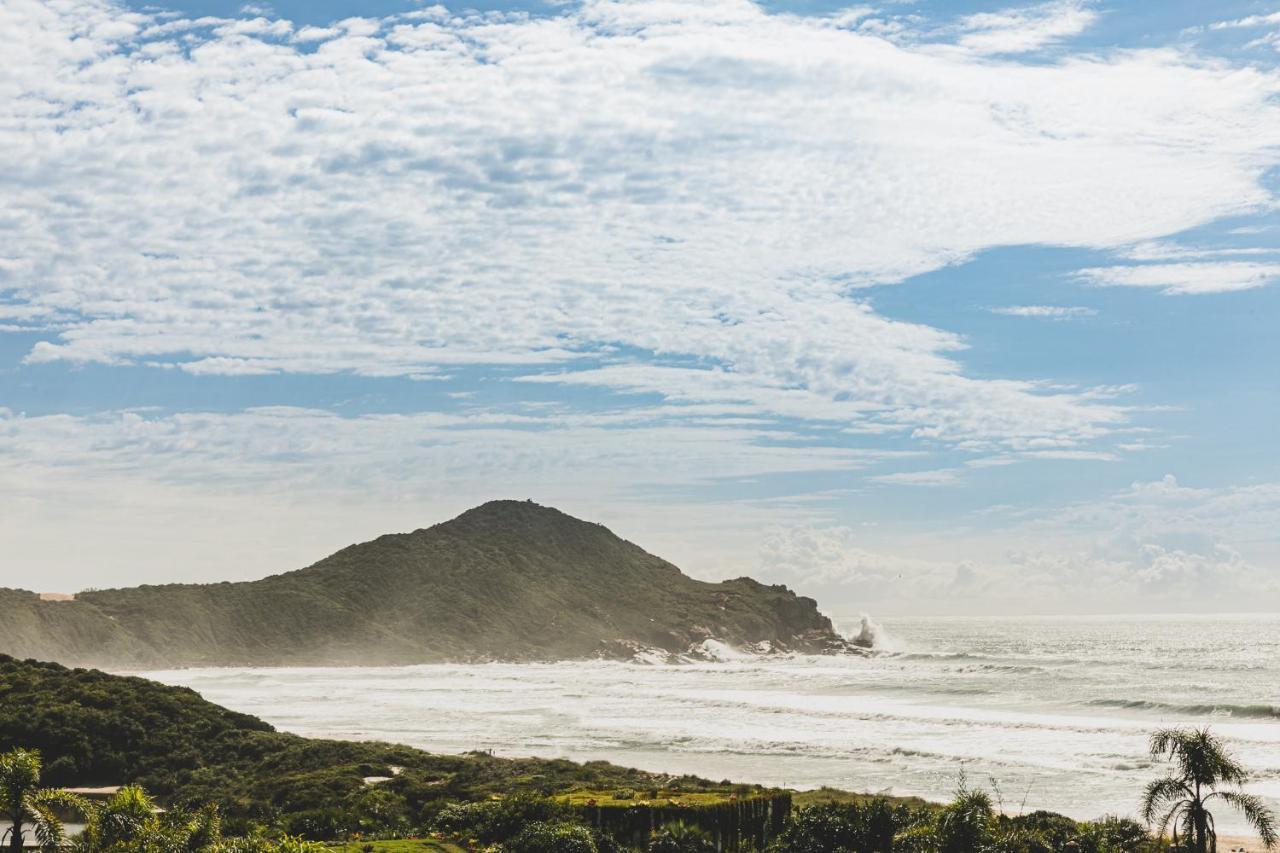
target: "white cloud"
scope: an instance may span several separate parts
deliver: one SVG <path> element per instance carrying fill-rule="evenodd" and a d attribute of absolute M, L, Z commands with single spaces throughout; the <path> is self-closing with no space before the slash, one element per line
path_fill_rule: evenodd
<path fill-rule="evenodd" d="M 824 19 L 770 14 L 745 1 L 588 3 L 547 19 L 497 15 L 454 17 L 436 8 L 385 20 L 351 19 L 322 32 L 264 20 L 159 21 L 97 0 L 16 0 L 0 10 L 0 53 L 9 58 L 0 135 L 11 260 L 0 273 L 0 284 L 56 334 L 32 348 L 30 362 L 174 364 L 192 373 L 335 372 L 426 377 L 461 364 L 519 364 L 547 379 L 712 401 L 728 396 L 760 411 L 902 430 L 922 439 L 1020 445 L 1034 440 L 1091 441 L 1127 421 L 1123 407 L 1042 383 L 966 377 L 954 357 L 966 341 L 937 328 L 889 321 L 855 297 L 857 287 L 903 279 L 997 245 L 1038 243 L 1115 248 L 1258 207 L 1270 198 L 1259 180 L 1280 142 L 1276 74 L 1150 49 L 1027 67 L 851 31 Z M 1053 4 L 967 23 L 972 39 L 1048 42 L 1095 14 L 1084 6 Z M 577 357 L 604 352 L 609 368 L 581 370 Z M 680 362 L 679 370 L 649 366 L 647 352 Z"/>
<path fill-rule="evenodd" d="M 1093 308 L 1078 306 L 1020 305 L 1022 306 L 1000 306 L 987 309 L 992 313 L 1010 316 L 1052 319 L 1057 320 L 1091 316 L 1096 316 L 1099 312 Z"/>
<path fill-rule="evenodd" d="M 324 41 L 339 35 L 343 32 L 341 29 L 330 27 L 303 26 L 297 30 L 293 38 L 299 42 L 311 42 Z"/>
<path fill-rule="evenodd" d="M 1055 2 L 970 15 L 961 20 L 959 28 L 963 33 L 957 42 L 960 46 L 980 54 L 1008 54 L 1029 52 L 1079 34 L 1097 21 L 1098 13 L 1079 0 L 1055 0 Z"/>
<path fill-rule="evenodd" d="M 1078 450 L 1066 449 L 1056 449 L 1052 450 L 1038 450 L 1024 451 L 1020 455 L 1027 458 L 1049 459 L 1056 460 L 1096 461 L 1114 461 L 1118 458 L 1115 454 L 1103 451 Z"/>
<path fill-rule="evenodd" d="M 858 595 L 852 602 L 879 602 L 901 596 L 932 598 L 955 594 L 957 587 L 973 587 L 973 567 L 967 563 L 924 560 L 868 550 L 864 544 L 865 537 L 849 526 L 816 527 L 809 525 L 774 526 L 761 541 L 758 565 L 759 575 L 786 583 L 806 594 L 823 592 L 823 600 L 849 600 L 848 592 L 853 591 Z"/>
<path fill-rule="evenodd" d="M 1147 241 L 1127 248 L 1119 254 L 1127 260 L 1142 261 L 1205 260 L 1217 258 L 1275 255 L 1278 250 L 1274 248 L 1254 247 L 1210 247 L 1186 245 L 1171 241 Z M 1231 234 L 1250 234 L 1263 233 L 1266 228 L 1256 226 L 1231 229 Z"/>
<path fill-rule="evenodd" d="M 898 472 L 870 477 L 868 479 L 873 482 L 890 485 L 899 485 L 929 487 L 950 486 L 958 483 L 961 469 L 948 468 L 919 471 Z"/>
<path fill-rule="evenodd" d="M 986 513 L 983 527 L 918 530 L 905 537 L 900 530 L 804 524 L 773 527 L 761 541 L 758 563 L 761 576 L 782 579 L 840 611 L 974 613 L 1140 611 L 1154 609 L 1262 609 L 1280 606 L 1280 483 L 1217 488 L 1189 488 L 1168 476 L 1091 500 L 1047 510 L 999 506 Z"/>
<path fill-rule="evenodd" d="M 1253 15 L 1231 20 L 1227 20 L 1216 22 L 1210 25 L 1211 29 L 1249 28 L 1280 24 L 1280 11 L 1270 13 Z"/>
<path fill-rule="evenodd" d="M 1280 264 L 1225 261 L 1220 262 L 1154 264 L 1081 269 L 1077 275 L 1086 282 L 1101 286 L 1114 286 L 1156 288 L 1169 295 L 1192 295 L 1231 292 L 1261 287 L 1280 277 Z"/>

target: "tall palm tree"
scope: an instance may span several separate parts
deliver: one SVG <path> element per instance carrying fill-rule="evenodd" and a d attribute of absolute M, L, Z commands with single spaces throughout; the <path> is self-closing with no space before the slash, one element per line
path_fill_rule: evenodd
<path fill-rule="evenodd" d="M 1233 758 L 1219 739 L 1205 729 L 1169 729 L 1156 731 L 1150 738 L 1150 754 L 1155 759 L 1167 758 L 1174 766 L 1175 772 L 1168 777 L 1151 782 L 1146 788 L 1142 801 L 1142 816 L 1148 823 L 1156 826 L 1161 837 L 1171 825 L 1174 846 L 1179 846 L 1179 838 L 1192 853 L 1216 853 L 1217 837 L 1214 818 L 1207 806 L 1215 798 L 1238 809 L 1258 833 L 1266 849 L 1272 850 L 1279 840 L 1275 818 L 1260 798 L 1238 789 L 1248 778 L 1247 770 Z M 1232 786 L 1225 790 L 1218 790 L 1223 785 Z"/>
<path fill-rule="evenodd" d="M 41 758 L 37 750 L 15 749 L 0 755 L 0 814 L 10 825 L 0 838 L 0 843 L 7 843 L 10 853 L 22 853 L 25 826 L 29 823 L 41 848 L 46 851 L 54 850 L 63 842 L 63 826 L 57 814 L 58 808 L 73 808 L 82 812 L 87 808 L 82 799 L 66 791 L 40 787 Z"/>

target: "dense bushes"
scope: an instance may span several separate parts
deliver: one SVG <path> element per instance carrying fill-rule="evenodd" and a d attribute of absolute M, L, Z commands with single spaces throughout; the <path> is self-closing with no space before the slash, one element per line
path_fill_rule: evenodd
<path fill-rule="evenodd" d="M 180 846 L 204 849 L 198 830 L 209 806 L 217 807 L 219 830 L 233 837 L 214 853 L 301 853 L 279 848 L 282 835 L 318 841 L 396 837 L 428 830 L 512 852 L 614 853 L 624 845 L 660 853 L 705 853 L 707 832 L 720 850 L 767 848 L 774 853 L 1151 853 L 1158 849 L 1141 824 L 1117 817 L 1084 824 L 1046 811 L 1016 817 L 997 815 L 986 793 L 962 789 L 945 807 L 872 800 L 826 803 L 791 812 L 791 794 L 717 785 L 685 776 L 677 780 L 599 763 L 502 759 L 487 755 L 437 756 L 403 746 L 308 739 L 275 731 L 262 721 L 209 704 L 192 691 L 151 682 L 0 656 L 0 752 L 20 746 L 42 750 L 44 785 L 140 783 L 169 809 L 165 817 L 144 824 Z M 547 796 L 572 789 L 621 793 L 610 802 L 585 801 L 574 808 Z M 660 789 L 715 792 L 721 797 L 658 800 Z M 698 828 L 664 825 L 677 819 Z"/>
<path fill-rule="evenodd" d="M 774 846 L 776 850 L 792 853 L 828 853 L 832 851 L 848 851 L 852 853 L 886 853 L 893 849 L 895 837 L 915 826 L 927 824 L 933 816 L 929 811 L 893 804 L 883 799 L 874 799 L 867 802 L 831 803 L 817 805 L 795 812 L 785 831 Z"/>
<path fill-rule="evenodd" d="M 1051 812 L 1039 811 L 1020 816 L 998 815 L 985 792 L 961 789 L 951 803 L 944 806 L 907 805 L 879 798 L 845 802 L 822 803 L 793 811 L 782 833 L 767 846 L 769 853 L 1160 853 L 1161 848 L 1136 821 L 1111 817 L 1087 824 Z M 650 853 L 711 853 L 722 848 L 706 830 L 685 820 L 659 825 L 641 841 L 627 830 L 620 835 L 578 823 L 585 815 L 556 802 L 528 795 L 446 806 L 436 818 L 433 828 L 449 836 L 488 845 L 507 853 L 525 853 L 630 850 L 643 849 Z M 741 850 L 766 849 L 747 841 L 742 842 Z"/>
<path fill-rule="evenodd" d="M 985 792 L 961 788 L 950 803 L 942 807 L 909 807 L 878 799 L 865 802 L 825 803 L 796 811 L 784 832 L 770 848 L 773 853 L 1155 853 L 1162 848 L 1139 823 L 1128 819 L 1108 817 L 1095 822 L 1078 822 L 1053 812 L 1037 811 L 1021 816 L 998 815 Z"/>
<path fill-rule="evenodd" d="M 37 752 L 18 749 L 0 755 L 0 805 L 14 824 L 8 830 L 13 838 L 29 825 L 49 853 L 57 850 L 61 829 L 55 808 L 68 808 L 85 816 L 86 828 L 72 843 L 75 853 L 318 853 L 310 841 L 410 834 L 409 803 L 402 793 L 371 785 L 343 800 L 343 807 L 293 812 L 273 835 L 258 827 L 224 839 L 222 814 L 216 805 L 160 810 L 141 786 L 125 786 L 104 802 L 88 802 L 65 791 L 41 787 L 41 759 Z M 987 794 L 962 788 L 946 807 L 908 806 L 880 799 L 825 803 L 790 813 L 790 795 L 780 800 L 786 811 L 775 811 L 775 798 L 759 796 L 756 803 L 728 799 L 739 811 L 721 812 L 713 797 L 702 806 L 703 817 L 783 815 L 784 825 L 767 849 L 775 853 L 1163 853 L 1138 823 L 1110 817 L 1088 825 L 1043 810 L 1016 817 L 997 815 Z M 647 812 L 644 821 L 618 824 L 619 832 L 585 824 L 589 809 L 530 792 L 470 801 L 441 803 L 431 816 L 430 831 L 494 853 L 615 853 L 643 848 L 648 853 L 717 853 L 761 849 L 750 831 L 713 821 L 714 831 L 685 819 L 658 825 L 654 818 L 665 813 L 664 807 L 640 802 L 619 811 L 627 814 Z"/>
<path fill-rule="evenodd" d="M 39 750 L 44 758 L 44 783 L 63 787 L 137 783 L 167 806 L 217 804 L 231 832 L 242 833 L 260 825 L 327 841 L 357 833 L 367 835 L 399 835 L 424 824 L 447 803 L 522 791 L 549 794 L 575 787 L 648 789 L 669 779 L 600 762 L 580 764 L 562 760 L 504 759 L 481 753 L 447 757 L 397 745 L 310 739 L 276 731 L 264 721 L 211 704 L 191 690 L 149 681 L 0 655 L 0 751 L 21 747 Z M 379 785 L 365 784 L 366 777 L 391 777 Z"/>
<path fill-rule="evenodd" d="M 450 805 L 438 814 L 434 823 L 435 828 L 449 834 L 491 844 L 513 838 L 529 825 L 571 822 L 573 815 L 569 807 L 548 799 L 526 795 L 515 795 L 499 799 Z"/>
<path fill-rule="evenodd" d="M 592 832 L 582 825 L 570 822 L 536 822 L 528 825 L 511 840 L 503 845 L 504 853 L 598 853 L 598 848 Z"/>

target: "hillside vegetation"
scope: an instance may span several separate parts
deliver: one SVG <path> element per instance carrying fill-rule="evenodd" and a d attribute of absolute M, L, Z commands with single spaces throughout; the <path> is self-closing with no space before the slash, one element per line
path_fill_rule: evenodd
<path fill-rule="evenodd" d="M 45 764 L 34 784 L 79 786 L 142 783 L 166 809 L 158 814 L 141 788 L 125 788 L 101 805 L 83 804 L 90 828 L 72 848 L 82 853 L 151 853 L 163 849 L 195 853 L 321 853 L 303 839 L 356 841 L 334 853 L 449 853 L 480 849 L 497 853 L 704 853 L 758 850 L 774 853 L 1164 853 L 1213 849 L 1204 831 L 1193 844 L 1171 846 L 1131 819 L 1111 817 L 1085 823 L 1042 810 L 1013 816 L 1000 814 L 988 793 L 967 787 L 962 776 L 953 802 L 935 805 L 827 790 L 792 798 L 794 792 L 628 770 L 605 763 L 504 759 L 484 754 L 441 756 L 394 744 L 310 739 L 276 731 L 261 720 L 208 703 L 191 690 L 138 679 L 0 656 L 0 771 L 25 755 Z M 1213 826 L 1204 802 L 1178 775 L 1193 774 L 1205 791 L 1233 795 L 1213 805 L 1242 807 L 1267 847 L 1277 841 L 1274 818 L 1257 799 L 1238 790 L 1249 775 L 1207 730 L 1163 730 L 1152 735 L 1152 757 L 1170 756 L 1172 776 L 1152 783 L 1144 798 L 1144 812 L 1171 791 L 1182 829 Z M 5 770 L 5 786 L 29 784 L 16 775 Z"/>
<path fill-rule="evenodd" d="M 385 536 L 344 549 L 307 568 L 250 582 L 151 586 L 85 592 L 68 602 L 41 601 L 33 592 L 0 590 L 0 652 L 78 665 L 139 668 L 197 665 L 393 664 L 501 659 L 520 661 L 604 656 L 627 658 L 643 647 L 682 654 L 710 637 L 736 646 L 765 643 L 776 649 L 818 652 L 848 649 L 813 600 L 745 578 L 716 583 L 701 582 L 600 526 L 530 502 L 494 501 L 432 528 Z"/>
<path fill-rule="evenodd" d="M 507 759 L 485 754 L 437 755 L 401 745 L 306 738 L 277 731 L 263 720 L 210 703 L 191 690 L 145 680 L 0 655 L 0 752 L 17 747 L 39 750 L 43 758 L 45 783 L 68 786 L 140 784 L 167 805 L 218 804 L 233 826 L 270 825 L 318 839 L 358 830 L 364 824 L 413 827 L 448 802 L 484 799 L 496 793 L 556 794 L 574 789 L 656 788 L 675 783 L 689 789 L 722 788 L 691 777 L 676 778 L 618 767 L 604 762 L 579 764 L 563 760 Z"/>

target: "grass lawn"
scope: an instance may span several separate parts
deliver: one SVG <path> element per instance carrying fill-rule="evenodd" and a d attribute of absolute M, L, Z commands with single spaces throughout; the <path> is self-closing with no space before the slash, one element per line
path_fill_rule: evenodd
<path fill-rule="evenodd" d="M 614 791 L 577 790 L 558 796 L 556 799 L 574 806 L 584 806 L 591 800 L 595 800 L 598 806 L 666 806 L 672 800 L 688 805 L 709 805 L 727 802 L 735 792 L 686 792 L 660 791 L 656 798 L 648 798 L 643 791 L 636 792 L 634 797 L 619 799 L 614 796 Z M 737 795 L 744 799 L 752 796 L 746 793 Z"/>
<path fill-rule="evenodd" d="M 942 805 L 912 796 L 903 797 L 854 792 L 824 787 L 819 789 L 793 792 L 793 807 L 802 808 L 825 803 L 865 803 L 875 799 L 884 799 L 894 805 L 904 805 L 917 808 L 941 809 Z"/>
<path fill-rule="evenodd" d="M 426 839 L 394 839 L 390 840 L 349 842 L 328 847 L 335 853 L 363 853 L 366 846 L 371 846 L 373 853 L 466 853 L 464 848 L 449 842 Z"/>

